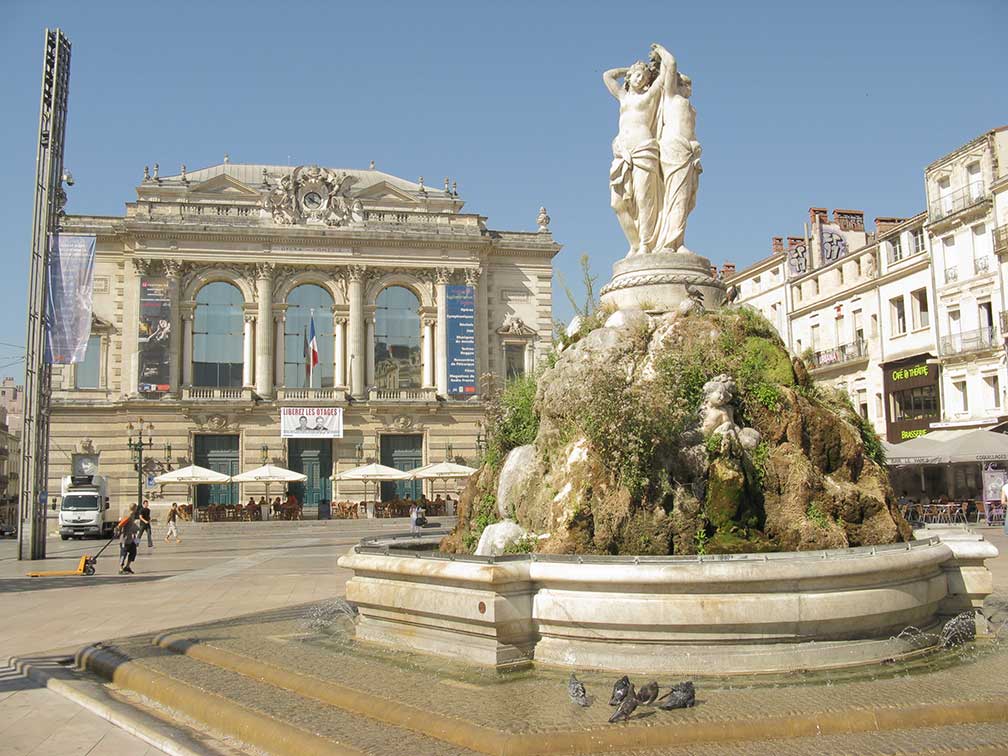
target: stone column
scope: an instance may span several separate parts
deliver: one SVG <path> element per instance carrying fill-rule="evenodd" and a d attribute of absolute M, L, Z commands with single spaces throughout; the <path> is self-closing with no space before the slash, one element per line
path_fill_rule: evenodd
<path fill-rule="evenodd" d="M 168 260 L 163 262 L 167 279 L 170 304 L 169 359 L 169 373 L 170 395 L 176 399 L 181 395 L 182 327 L 180 294 L 181 280 L 181 264 L 177 261 Z"/>
<path fill-rule="evenodd" d="M 271 352 L 272 335 L 270 326 L 272 310 L 273 265 L 269 263 L 260 263 L 256 267 L 257 309 L 257 323 L 255 346 L 255 391 L 262 398 L 271 398 L 273 391 L 272 371 L 273 359 Z"/>
<path fill-rule="evenodd" d="M 243 352 L 243 369 L 242 388 L 253 388 L 254 339 L 254 325 L 256 317 L 255 313 L 245 312 L 244 317 Z"/>
<path fill-rule="evenodd" d="M 365 358 L 363 349 L 364 337 L 363 290 L 363 280 L 366 269 L 362 266 L 352 266 L 347 269 L 349 309 L 349 329 L 348 352 L 350 371 L 350 379 L 351 396 L 360 398 L 364 396 L 365 374 Z"/>
<path fill-rule="evenodd" d="M 422 384 L 423 388 L 430 388 L 434 386 L 434 356 L 433 352 L 434 342 L 434 327 L 436 320 L 428 317 L 423 319 L 422 350 Z"/>
<path fill-rule="evenodd" d="M 341 315 L 334 315 L 334 387 L 346 386 L 345 371 L 345 334 L 347 318 Z"/>
<path fill-rule="evenodd" d="M 280 387 L 285 385 L 285 373 L 284 369 L 285 355 L 285 312 L 279 312 L 274 314 L 274 329 L 275 327 L 274 353 L 275 386 Z"/>
<path fill-rule="evenodd" d="M 191 387 L 193 382 L 193 336 L 194 303 L 188 302 L 183 305 L 181 314 L 183 326 L 182 341 L 183 345 L 182 354 L 182 385 L 187 388 Z"/>
<path fill-rule="evenodd" d="M 123 330 L 124 334 L 123 359 L 123 364 L 127 373 L 123 381 L 123 391 L 129 396 L 136 397 L 139 392 L 139 345 L 140 303 L 139 305 L 141 278 L 147 274 L 150 268 L 151 261 L 143 258 L 132 258 L 132 280 L 127 282 Z"/>
<path fill-rule="evenodd" d="M 446 396 L 448 392 L 447 351 L 447 327 L 446 288 L 452 272 L 450 268 L 438 268 L 436 274 L 437 326 L 435 352 L 435 368 L 437 393 L 442 396 Z"/>
<path fill-rule="evenodd" d="M 534 368 L 534 342 L 531 341 L 526 344 L 524 352 L 524 364 L 523 366 L 525 375 L 529 376 L 533 374 Z"/>
<path fill-rule="evenodd" d="M 374 342 L 375 320 L 373 315 L 369 315 L 366 319 L 366 339 L 364 347 L 366 354 L 366 377 L 365 379 L 366 387 L 370 388 L 375 385 L 375 361 Z"/>

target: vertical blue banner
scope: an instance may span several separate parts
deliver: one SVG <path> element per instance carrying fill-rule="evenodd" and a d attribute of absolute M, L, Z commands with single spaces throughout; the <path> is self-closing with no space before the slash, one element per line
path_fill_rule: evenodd
<path fill-rule="evenodd" d="M 92 288 L 96 240 L 95 236 L 52 234 L 50 238 L 48 277 L 48 291 L 45 359 L 48 364 L 64 364 L 79 363 L 84 360 L 91 327 L 93 292 Z"/>
<path fill-rule="evenodd" d="M 446 290 L 446 304 L 447 326 L 446 330 L 448 389 L 449 395 L 473 396 L 477 393 L 476 372 L 475 305 L 475 292 L 473 287 L 462 285 L 447 285 Z"/>

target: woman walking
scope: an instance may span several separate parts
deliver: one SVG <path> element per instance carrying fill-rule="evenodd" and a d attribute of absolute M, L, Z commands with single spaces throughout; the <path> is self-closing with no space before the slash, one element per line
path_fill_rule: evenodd
<path fill-rule="evenodd" d="M 120 555 L 121 559 L 120 574 L 134 574 L 131 566 L 137 556 L 137 538 L 138 530 L 136 518 L 137 514 L 137 505 L 132 503 L 128 514 L 117 523 L 116 532 L 120 539 Z"/>

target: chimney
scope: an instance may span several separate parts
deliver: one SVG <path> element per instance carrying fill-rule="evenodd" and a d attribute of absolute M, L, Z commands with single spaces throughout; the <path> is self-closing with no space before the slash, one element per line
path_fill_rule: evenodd
<path fill-rule="evenodd" d="M 723 263 L 721 270 L 721 275 L 722 279 L 727 279 L 734 276 L 736 272 L 736 263 Z"/>
<path fill-rule="evenodd" d="M 875 217 L 874 222 L 878 236 L 885 235 L 888 231 L 906 221 L 906 218 L 888 217 Z"/>
<path fill-rule="evenodd" d="M 715 265 L 711 265 L 710 268 L 710 272 L 711 278 L 717 279 L 718 275 L 717 267 Z"/>
<path fill-rule="evenodd" d="M 864 212 L 860 210 L 856 210 L 834 209 L 833 214 L 835 224 L 839 226 L 842 231 L 864 231 Z"/>
<path fill-rule="evenodd" d="M 805 238 L 801 237 L 787 236 L 787 249 L 790 250 L 796 247 L 805 245 Z"/>
<path fill-rule="evenodd" d="M 772 237 L 772 254 L 778 254 L 784 252 L 784 245 L 782 237 Z"/>
<path fill-rule="evenodd" d="M 809 210 L 810 221 L 813 226 L 817 221 L 820 223 L 828 223 L 828 214 L 826 208 L 811 207 Z"/>

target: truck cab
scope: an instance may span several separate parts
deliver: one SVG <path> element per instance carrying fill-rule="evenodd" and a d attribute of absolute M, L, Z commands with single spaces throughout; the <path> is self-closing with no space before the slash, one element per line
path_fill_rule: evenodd
<path fill-rule="evenodd" d="M 59 524 L 60 536 L 64 540 L 74 537 L 94 536 L 101 537 L 110 537 L 117 521 L 110 511 L 106 480 L 100 475 L 80 477 L 68 476 L 62 479 L 62 495 L 59 507 Z"/>

